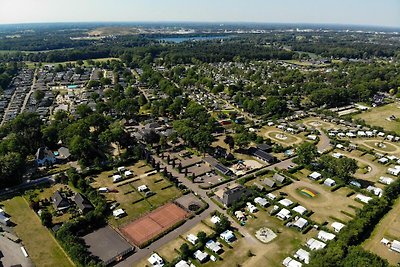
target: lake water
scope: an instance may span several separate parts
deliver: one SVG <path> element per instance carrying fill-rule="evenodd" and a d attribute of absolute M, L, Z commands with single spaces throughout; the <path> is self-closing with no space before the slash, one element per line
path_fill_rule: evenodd
<path fill-rule="evenodd" d="M 232 37 L 230 36 L 207 36 L 189 37 L 185 37 L 181 36 L 183 37 L 172 37 L 160 38 L 156 40 L 167 42 L 178 43 L 180 43 L 188 41 L 201 41 L 214 40 L 227 39 Z"/>

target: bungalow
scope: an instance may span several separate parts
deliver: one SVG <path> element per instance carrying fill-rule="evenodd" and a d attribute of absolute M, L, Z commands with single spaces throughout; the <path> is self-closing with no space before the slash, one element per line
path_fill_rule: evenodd
<path fill-rule="evenodd" d="M 162 258 L 156 253 L 154 253 L 148 258 L 148 262 L 153 266 L 156 267 L 160 267 L 164 266 L 164 262 Z"/>
<path fill-rule="evenodd" d="M 324 184 L 325 185 L 329 187 L 332 187 L 336 185 L 336 181 L 330 178 L 326 178 L 328 179 L 325 179 Z"/>
<path fill-rule="evenodd" d="M 347 131 L 346 136 L 350 138 L 354 138 L 358 136 L 352 132 L 348 132 Z"/>
<path fill-rule="evenodd" d="M 10 218 L 9 218 L 2 214 L 0 214 L 0 223 L 6 226 L 10 224 Z"/>
<path fill-rule="evenodd" d="M 277 182 L 282 183 L 284 182 L 286 178 L 283 176 L 277 173 L 275 173 L 272 178 L 274 180 Z"/>
<path fill-rule="evenodd" d="M 296 206 L 294 209 L 293 207 L 293 211 L 294 211 L 300 214 L 300 215 L 304 215 L 307 211 L 308 210 L 304 207 L 300 205 Z"/>
<path fill-rule="evenodd" d="M 271 152 L 272 150 L 272 146 L 267 144 L 258 144 L 257 147 L 259 149 L 266 152 Z"/>
<path fill-rule="evenodd" d="M 93 209 L 93 207 L 89 201 L 79 193 L 76 193 L 73 198 L 74 201 L 76 205 L 81 213 L 86 213 L 91 210 Z"/>
<path fill-rule="evenodd" d="M 194 267 L 194 265 L 192 264 L 190 264 L 184 260 L 179 261 L 176 265 L 175 263 L 175 267 Z"/>
<path fill-rule="evenodd" d="M 341 144 L 337 144 L 336 147 L 337 148 L 343 150 L 344 150 L 345 147 Z"/>
<path fill-rule="evenodd" d="M 366 133 L 363 131 L 358 131 L 357 134 L 359 137 L 366 137 Z"/>
<path fill-rule="evenodd" d="M 57 159 L 61 161 L 65 161 L 69 160 L 69 159 L 71 155 L 69 149 L 65 147 L 60 147 L 57 152 L 58 152 L 58 154 Z"/>
<path fill-rule="evenodd" d="M 301 218 L 299 218 L 294 222 L 293 226 L 296 227 L 300 230 L 302 230 L 308 225 L 308 221 L 306 219 L 299 217 Z"/>
<path fill-rule="evenodd" d="M 232 175 L 232 170 L 231 170 L 222 164 L 216 159 L 210 156 L 203 158 L 203 161 L 209 165 L 211 167 L 220 172 L 224 175 L 228 176 Z"/>
<path fill-rule="evenodd" d="M 392 175 L 395 176 L 399 176 L 400 174 L 400 166 L 396 166 L 393 168 L 389 168 L 387 171 L 387 173 Z"/>
<path fill-rule="evenodd" d="M 123 180 L 123 177 L 121 175 L 117 174 L 116 174 L 112 176 L 113 182 L 114 183 L 118 182 Z"/>
<path fill-rule="evenodd" d="M 344 155 L 340 153 L 333 153 L 332 155 L 333 157 L 338 159 L 343 158 Z"/>
<path fill-rule="evenodd" d="M 339 222 L 333 222 L 331 225 L 331 226 L 336 233 L 339 233 L 345 226 L 345 225 Z"/>
<path fill-rule="evenodd" d="M 301 267 L 302 265 L 301 263 L 295 260 L 290 257 L 288 257 L 283 260 L 282 264 L 287 267 Z"/>
<path fill-rule="evenodd" d="M 330 241 L 334 239 L 337 236 L 331 233 L 326 232 L 322 230 L 318 232 L 317 238 L 324 242 Z"/>
<path fill-rule="evenodd" d="M 208 261 L 209 257 L 208 253 L 200 251 L 201 250 L 197 250 L 193 255 L 193 257 L 197 259 L 200 263 L 204 263 Z"/>
<path fill-rule="evenodd" d="M 142 185 L 140 186 L 136 189 L 140 192 L 145 192 L 149 191 L 149 187 L 148 189 L 147 185 Z"/>
<path fill-rule="evenodd" d="M 129 170 L 126 170 L 124 173 L 124 175 L 126 178 L 133 177 L 133 173 Z"/>
<path fill-rule="evenodd" d="M 308 177 L 313 180 L 318 180 L 322 178 L 322 175 L 321 174 L 317 172 L 312 172 L 314 173 L 311 173 Z"/>
<path fill-rule="evenodd" d="M 65 194 L 57 190 L 53 195 L 51 198 L 55 210 L 59 211 L 63 211 L 67 209 L 71 206 L 69 201 Z"/>
<path fill-rule="evenodd" d="M 306 243 L 306 245 L 309 249 L 313 251 L 314 250 L 318 250 L 323 249 L 326 245 L 326 244 L 320 241 L 313 238 L 310 238 Z"/>
<path fill-rule="evenodd" d="M 379 178 L 379 182 L 383 184 L 390 185 L 394 180 L 391 178 L 382 176 Z"/>
<path fill-rule="evenodd" d="M 216 242 L 212 240 L 209 240 L 206 244 L 205 246 L 213 252 L 217 254 L 219 254 L 223 252 L 223 250 L 219 242 Z"/>
<path fill-rule="evenodd" d="M 368 191 L 379 197 L 381 197 L 383 194 L 383 190 L 380 188 L 372 186 L 369 186 L 365 189 Z"/>
<path fill-rule="evenodd" d="M 210 221 L 214 224 L 216 224 L 220 222 L 221 220 L 221 218 L 219 216 L 215 215 L 211 217 Z"/>
<path fill-rule="evenodd" d="M 395 251 L 396 252 L 400 253 L 400 242 L 396 240 L 393 240 L 392 244 L 391 245 L 391 250 Z"/>
<path fill-rule="evenodd" d="M 107 187 L 102 187 L 98 189 L 98 192 L 101 193 L 108 193 L 109 191 Z"/>
<path fill-rule="evenodd" d="M 284 208 L 276 215 L 279 219 L 284 220 L 286 220 L 290 218 L 291 216 L 291 215 L 290 211 Z"/>
<path fill-rule="evenodd" d="M 247 202 L 247 209 L 248 209 L 250 213 L 254 213 L 258 211 L 257 207 L 251 203 L 249 202 Z"/>
<path fill-rule="evenodd" d="M 317 140 L 317 136 L 315 135 L 308 135 L 307 138 L 308 139 L 313 141 Z"/>
<path fill-rule="evenodd" d="M 295 258 L 300 260 L 301 261 L 302 261 L 307 264 L 309 264 L 310 254 L 310 253 L 303 249 L 299 249 L 299 251 L 298 249 L 294 255 Z"/>
<path fill-rule="evenodd" d="M 379 159 L 378 162 L 382 164 L 387 164 L 389 161 L 389 159 L 385 157 L 383 157 Z"/>
<path fill-rule="evenodd" d="M 266 196 L 267 198 L 271 200 L 275 200 L 277 197 L 272 193 L 268 193 Z"/>
<path fill-rule="evenodd" d="M 284 206 L 287 207 L 291 206 L 293 203 L 291 200 L 285 198 L 285 199 L 280 200 L 279 203 Z"/>
<path fill-rule="evenodd" d="M 51 165 L 56 163 L 56 158 L 54 154 L 51 150 L 46 147 L 42 147 L 38 149 L 35 155 L 37 165 L 40 166 Z"/>
<path fill-rule="evenodd" d="M 246 218 L 243 212 L 241 211 L 235 211 L 234 214 L 236 218 L 240 221 L 244 221 Z"/>
<path fill-rule="evenodd" d="M 376 135 L 379 137 L 385 137 L 385 133 L 384 132 L 380 132 Z"/>
<path fill-rule="evenodd" d="M 236 238 L 234 234 L 231 230 L 228 230 L 224 231 L 224 232 L 220 234 L 220 237 L 224 240 L 229 243 L 234 241 L 235 239 L 236 241 Z"/>
<path fill-rule="evenodd" d="M 369 202 L 370 200 L 371 202 L 372 198 L 361 194 L 357 194 L 355 198 L 356 199 L 366 204 L 370 203 Z"/>
<path fill-rule="evenodd" d="M 371 131 L 367 131 L 365 132 L 367 137 L 374 137 L 375 134 Z"/>
<path fill-rule="evenodd" d="M 118 209 L 113 211 L 113 216 L 116 218 L 120 218 L 126 215 L 125 211 L 122 209 Z"/>
<path fill-rule="evenodd" d="M 255 203 L 263 207 L 265 207 L 269 205 L 269 202 L 264 198 L 258 197 L 257 196 L 254 200 Z"/>
<path fill-rule="evenodd" d="M 192 234 L 188 234 L 186 238 L 191 244 L 196 245 L 198 241 L 198 237 Z"/>
<path fill-rule="evenodd" d="M 271 188 L 275 187 L 275 185 L 276 185 L 274 181 L 268 178 L 266 178 L 261 182 Z"/>
<path fill-rule="evenodd" d="M 255 148 L 251 148 L 250 150 L 252 155 L 260 160 L 261 160 L 267 163 L 272 163 L 276 162 L 276 158 L 272 155 L 262 150 Z"/>

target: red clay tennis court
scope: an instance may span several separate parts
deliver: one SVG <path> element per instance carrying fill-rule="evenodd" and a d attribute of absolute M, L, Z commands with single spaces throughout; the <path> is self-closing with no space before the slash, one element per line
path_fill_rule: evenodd
<path fill-rule="evenodd" d="M 184 210 L 175 204 L 169 203 L 159 208 L 143 217 L 136 220 L 120 229 L 124 236 L 137 246 L 141 245 L 160 234 L 179 222 L 185 219 L 188 213 Z"/>

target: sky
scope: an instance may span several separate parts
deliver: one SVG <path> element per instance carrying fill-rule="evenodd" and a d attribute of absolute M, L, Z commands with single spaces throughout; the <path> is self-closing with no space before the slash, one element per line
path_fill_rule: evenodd
<path fill-rule="evenodd" d="M 26 23 L 37 22 L 163 22 L 247 22 L 294 23 L 344 24 L 388 26 L 400 27 L 400 0 L 0 0 L 0 24 Z"/>

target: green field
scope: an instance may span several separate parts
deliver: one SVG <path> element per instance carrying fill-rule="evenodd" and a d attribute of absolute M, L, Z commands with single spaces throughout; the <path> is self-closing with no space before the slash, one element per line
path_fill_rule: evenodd
<path fill-rule="evenodd" d="M 67 61 L 65 62 L 42 62 L 42 65 L 56 65 L 61 64 L 63 65 L 69 63 L 74 64 L 78 61 Z M 118 58 L 113 58 L 109 57 L 111 58 L 107 58 L 91 59 L 95 62 L 104 62 L 110 60 L 121 60 Z M 27 64 L 28 68 L 33 68 L 36 66 L 34 65 L 39 63 L 37 62 L 24 62 Z M 88 67 L 89 65 L 88 66 L 87 60 L 83 60 L 84 64 L 84 66 Z"/>
<path fill-rule="evenodd" d="M 400 134 L 400 121 L 390 121 L 386 119 L 392 115 L 396 116 L 396 118 L 400 118 L 400 104 L 396 103 L 392 103 L 394 104 L 390 104 L 383 106 L 379 107 L 370 109 L 370 110 L 354 116 L 354 118 L 357 118 L 365 120 L 367 124 L 383 127 L 385 130 L 392 131 L 397 132 L 395 133 Z"/>
<path fill-rule="evenodd" d="M 182 195 L 181 191 L 174 186 L 170 186 L 171 184 L 168 180 L 164 179 L 158 172 L 147 176 L 145 173 L 152 170 L 151 166 L 146 165 L 144 161 L 140 161 L 134 165 L 126 167 L 134 173 L 134 177 L 124 182 L 114 184 L 109 176 L 112 175 L 113 171 L 104 172 L 98 176 L 92 184 L 94 188 L 106 187 L 115 189 L 117 192 L 104 194 L 108 202 L 115 202 L 119 203 L 119 208 L 123 208 L 128 215 L 119 219 L 110 218 L 109 222 L 114 226 L 118 227 L 135 219 L 150 211 L 155 209 L 174 199 L 178 198 Z M 145 197 L 144 193 L 138 192 L 137 188 L 142 185 L 147 185 L 150 190 L 155 193 L 153 196 Z"/>
<path fill-rule="evenodd" d="M 2 202 L 6 211 L 11 217 L 11 221 L 17 225 L 13 228 L 17 235 L 22 241 L 31 259 L 36 266 L 67 266 L 65 267 L 74 266 L 51 234 L 41 223 L 39 218 L 30 208 L 27 202 L 24 198 L 19 196 Z"/>

